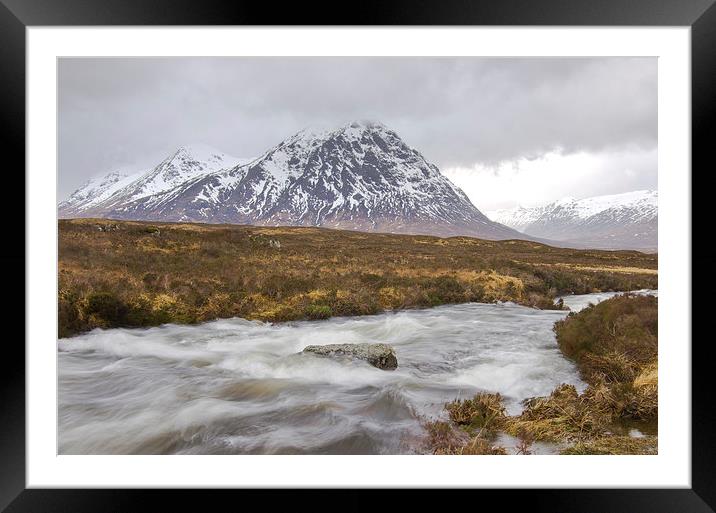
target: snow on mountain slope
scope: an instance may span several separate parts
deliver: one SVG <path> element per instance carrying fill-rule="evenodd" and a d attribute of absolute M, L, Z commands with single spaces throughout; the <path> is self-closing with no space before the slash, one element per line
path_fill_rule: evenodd
<path fill-rule="evenodd" d="M 531 208 L 527 207 L 518 206 L 510 209 L 503 209 L 488 211 L 486 213 L 489 218 L 494 221 L 505 225 L 515 229 L 521 232 L 525 232 L 525 230 L 529 225 L 537 220 L 542 212 L 541 207 L 535 207 Z"/>
<path fill-rule="evenodd" d="M 565 198 L 543 206 L 528 208 L 522 207 L 506 210 L 493 211 L 488 214 L 491 219 L 533 236 L 598 248 L 611 249 L 630 249 L 657 250 L 658 192 L 653 190 L 641 190 L 619 194 L 600 196 L 582 199 Z"/>
<path fill-rule="evenodd" d="M 579 200 L 573 200 L 569 201 L 569 205 L 573 206 L 575 214 L 582 219 L 586 219 L 609 210 L 630 209 L 636 215 L 645 218 L 655 217 L 657 215 L 658 193 L 654 190 L 640 190 L 625 193 L 592 197 Z"/>
<path fill-rule="evenodd" d="M 280 143 L 252 162 L 200 176 L 170 190 L 112 205 L 103 214 L 114 218 L 249 224 L 321 226 L 369 231 L 427 234 L 444 236 L 467 235 L 493 239 L 528 238 L 511 229 L 489 220 L 468 199 L 465 194 L 445 177 L 417 151 L 406 145 L 397 134 L 380 123 L 354 122 L 336 130 L 323 132 L 302 131 Z"/>
<path fill-rule="evenodd" d="M 247 162 L 203 145 L 192 145 L 182 147 L 147 174 L 134 182 L 118 194 L 113 197 L 111 201 L 102 206 L 106 209 L 113 209 L 118 205 L 122 205 L 142 198 L 158 196 L 198 177 L 204 176 L 228 167 Z"/>
<path fill-rule="evenodd" d="M 239 159 L 202 144 L 181 147 L 157 166 L 143 173 L 136 173 L 126 176 L 116 172 L 91 180 L 59 205 L 60 217 L 83 216 L 99 216 L 117 206 L 142 198 L 155 196 L 171 190 L 191 180 L 238 164 L 248 162 L 252 159 Z"/>
<path fill-rule="evenodd" d="M 137 179 L 143 173 L 139 172 L 132 173 L 125 171 L 112 171 L 106 175 L 93 178 L 87 181 L 64 201 L 59 204 L 60 211 L 67 210 L 79 213 L 105 200 Z"/>

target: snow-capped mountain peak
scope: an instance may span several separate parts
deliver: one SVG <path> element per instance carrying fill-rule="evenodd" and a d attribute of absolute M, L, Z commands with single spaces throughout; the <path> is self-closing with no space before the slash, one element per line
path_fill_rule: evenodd
<path fill-rule="evenodd" d="M 60 215 L 66 216 L 81 215 L 98 215 L 118 205 L 146 197 L 161 194 L 193 179 L 225 168 L 248 162 L 252 159 L 238 159 L 205 144 L 191 144 L 180 147 L 159 164 L 153 168 L 143 172 L 133 172 L 113 171 L 105 175 L 90 180 L 59 205 Z"/>
<path fill-rule="evenodd" d="M 100 203 L 106 200 L 118 191 L 125 187 L 142 174 L 142 172 L 132 172 L 125 170 L 112 171 L 105 175 L 91 178 L 59 205 L 60 210 L 72 208 L 80 212 Z"/>
<path fill-rule="evenodd" d="M 125 200 L 135 200 L 146 196 L 160 194 L 196 177 L 215 172 L 221 169 L 234 166 L 243 161 L 203 144 L 194 144 L 180 147 L 174 154 L 166 159 L 158 166 L 148 172 L 129 188 L 129 194 Z"/>
<path fill-rule="evenodd" d="M 529 235 L 560 241 L 582 242 L 592 247 L 617 248 L 629 248 L 655 250 L 657 246 L 658 195 L 656 190 L 639 190 L 622 193 L 580 199 L 564 198 L 542 206 L 530 207 L 519 206 L 515 208 L 488 212 L 488 216 L 494 221 L 504 224 Z"/>
<path fill-rule="evenodd" d="M 323 226 L 358 230 L 445 235 L 467 235 L 493 239 L 528 238 L 511 229 L 491 221 L 478 210 L 461 190 L 454 185 L 417 151 L 405 144 L 397 134 L 378 121 L 356 121 L 331 130 L 304 129 L 286 139 L 249 162 L 237 162 L 230 166 L 223 165 L 232 159 L 208 150 L 202 153 L 194 148 L 182 148 L 142 177 L 112 196 L 110 200 L 81 215 L 99 215 L 112 218 L 247 224 Z"/>
<path fill-rule="evenodd" d="M 632 208 L 639 209 L 647 215 L 651 215 L 656 210 L 658 197 L 657 191 L 653 190 L 639 190 L 624 193 L 585 198 L 581 200 L 572 200 L 570 203 L 575 205 L 575 214 L 583 219 L 590 217 L 610 209 L 619 208 Z"/>

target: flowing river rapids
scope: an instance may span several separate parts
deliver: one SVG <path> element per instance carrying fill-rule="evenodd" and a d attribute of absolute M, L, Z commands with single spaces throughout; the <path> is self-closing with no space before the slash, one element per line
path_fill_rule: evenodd
<path fill-rule="evenodd" d="M 59 341 L 58 366 L 59 454 L 396 454 L 419 453 L 425 436 L 422 421 L 445 417 L 444 404 L 456 398 L 467 398 L 479 391 L 501 392 L 510 414 L 520 413 L 523 398 L 548 394 L 560 383 L 572 383 L 581 391 L 584 387 L 573 364 L 560 354 L 552 329 L 554 322 L 566 316 L 567 312 L 538 310 L 509 303 L 495 304 L 470 303 L 360 317 L 273 324 L 238 319 L 219 320 L 195 326 L 165 325 L 157 328 L 99 330 Z M 341 361 L 298 353 L 309 344 L 380 342 L 394 346 L 398 360 L 398 370 L 385 372 L 360 361 Z M 564 297 L 565 304 L 575 311 L 614 295 L 607 293 Z"/>

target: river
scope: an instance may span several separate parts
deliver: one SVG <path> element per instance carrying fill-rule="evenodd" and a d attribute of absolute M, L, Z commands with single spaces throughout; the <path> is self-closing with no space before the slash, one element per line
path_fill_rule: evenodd
<path fill-rule="evenodd" d="M 510 303 L 492 304 L 472 303 L 367 316 L 274 324 L 238 319 L 219 320 L 195 326 L 166 325 L 154 328 L 97 330 L 58 342 L 58 427 L 59 454 L 395 454 L 419 452 L 423 435 L 422 420 L 446 416 L 442 406 L 452 399 L 470 397 L 479 390 L 502 393 L 509 413 L 519 413 L 523 398 L 548 394 L 560 383 L 572 383 L 581 391 L 584 387 L 573 364 L 561 355 L 551 327 L 568 312 L 531 309 Z M 363 362 L 340 361 L 299 353 L 308 344 L 354 343 L 385 342 L 395 347 L 399 365 L 396 371 L 381 371 Z M 564 297 L 565 304 L 575 311 L 614 295 L 607 293 Z"/>

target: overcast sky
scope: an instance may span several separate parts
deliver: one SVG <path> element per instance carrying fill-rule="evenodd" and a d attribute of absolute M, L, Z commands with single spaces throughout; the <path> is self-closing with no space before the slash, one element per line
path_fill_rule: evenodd
<path fill-rule="evenodd" d="M 304 127 L 332 128 L 356 120 L 379 120 L 392 129 L 461 187 L 481 210 L 538 205 L 566 196 L 583 197 L 657 187 L 657 62 L 655 58 L 429 58 L 259 57 L 255 58 L 64 58 L 59 61 L 59 198 L 63 199 L 89 178 L 114 170 L 152 168 L 181 144 L 204 143 L 237 157 L 256 156 Z"/>

